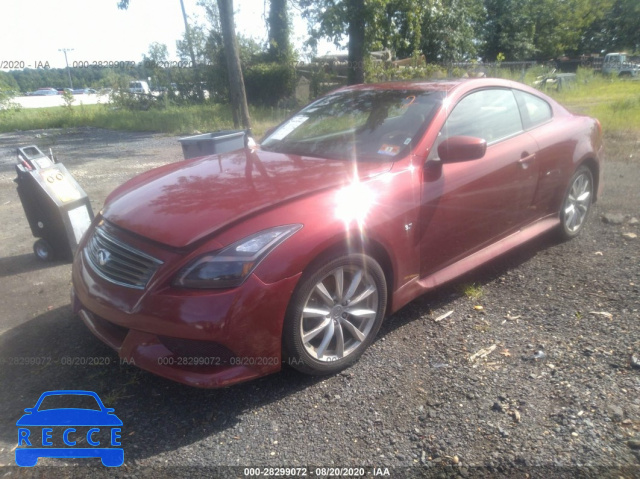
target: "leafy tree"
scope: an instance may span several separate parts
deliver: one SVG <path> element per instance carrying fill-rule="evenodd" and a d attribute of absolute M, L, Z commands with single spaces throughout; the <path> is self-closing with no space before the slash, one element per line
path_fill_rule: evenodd
<path fill-rule="evenodd" d="M 149 49 L 147 54 L 143 56 L 143 65 L 151 72 L 151 76 L 155 84 L 151 86 L 159 86 L 167 83 L 167 79 L 166 74 L 166 70 L 163 66 L 163 62 L 167 61 L 169 56 L 167 47 L 165 44 L 161 44 L 157 42 L 154 42 L 149 45 Z"/>
<path fill-rule="evenodd" d="M 422 21 L 425 9 L 429 3 L 422 0 L 388 0 L 373 16 L 373 22 L 371 26 L 372 50 L 378 50 L 387 49 L 395 53 L 397 58 L 407 58 L 419 51 L 422 38 Z"/>
<path fill-rule="evenodd" d="M 76 99 L 72 93 L 68 90 L 64 90 L 62 94 L 62 98 L 64 102 L 64 106 L 67 110 L 69 112 L 73 111 L 72 110 L 72 106 Z"/>
<path fill-rule="evenodd" d="M 182 39 L 176 41 L 176 48 L 177 56 L 183 61 L 189 61 L 193 62 L 191 55 L 191 48 L 193 51 L 193 58 L 195 58 L 195 65 L 199 65 L 207 62 L 207 53 L 206 49 L 208 34 L 205 27 L 201 25 L 192 25 L 188 34 L 190 38 L 187 38 L 187 33 L 185 32 Z"/>
<path fill-rule="evenodd" d="M 229 86 L 231 105 L 235 127 L 239 127 L 240 121 L 244 127 L 250 129 L 251 125 L 239 56 L 239 52 L 236 37 L 233 16 L 233 0 L 217 0 L 219 19 L 226 56 L 229 79 Z M 183 0 L 180 0 L 181 7 L 185 24 L 185 37 L 194 68 L 197 64 L 195 54 L 191 40 L 191 34 L 184 6 Z M 123 9 L 127 9 L 129 5 L 129 0 L 120 0 L 118 3 L 118 8 Z M 196 69 L 196 84 L 201 95 L 200 83 Z"/>
<path fill-rule="evenodd" d="M 148 54 L 146 55 L 147 59 L 153 62 L 162 62 L 168 60 L 169 55 L 167 47 L 165 44 L 161 44 L 157 42 L 154 42 L 149 45 Z"/>
<path fill-rule="evenodd" d="M 531 13 L 531 0 L 485 0 L 486 18 L 484 29 L 484 41 L 483 56 L 486 61 L 494 61 L 499 53 L 503 54 L 508 61 L 532 59 L 535 51 L 535 46 L 533 40 L 535 25 Z"/>
<path fill-rule="evenodd" d="M 289 62 L 292 58 L 292 48 L 290 42 L 290 26 L 287 8 L 287 0 L 270 0 L 270 7 L 268 21 L 269 28 L 268 35 L 268 40 L 269 56 L 272 61 L 278 61 Z"/>
<path fill-rule="evenodd" d="M 620 22 L 617 29 L 614 30 L 615 36 L 612 42 L 615 49 L 623 50 L 628 49 L 636 52 L 640 51 L 640 3 L 636 0 L 617 0 L 612 11 L 618 13 Z"/>
<path fill-rule="evenodd" d="M 584 34 L 610 10 L 612 0 L 484 0 L 487 16 L 484 31 L 485 44 L 483 50 L 484 57 L 488 60 L 493 60 L 499 52 L 503 52 L 507 60 L 547 60 L 566 54 L 578 54 Z M 621 2 L 627 0 L 615 0 Z"/>
<path fill-rule="evenodd" d="M 318 39 L 325 37 L 331 39 L 338 46 L 345 36 L 348 37 L 348 73 L 347 84 L 364 83 L 364 63 L 365 53 L 370 49 L 371 37 L 371 28 L 367 37 L 367 24 L 371 26 L 373 18 L 386 0 L 376 0 L 368 2 L 364 0 L 300 0 L 300 4 L 303 9 L 303 16 L 308 19 L 311 25 L 309 32 L 311 36 L 309 43 L 312 47 L 316 47 Z"/>
<path fill-rule="evenodd" d="M 0 71 L 0 90 L 7 91 L 19 91 L 19 86 L 15 79 L 13 75 L 9 72 Z"/>
<path fill-rule="evenodd" d="M 485 16 L 484 6 L 481 0 L 430 0 L 423 10 L 421 25 L 422 37 L 420 43 L 420 49 L 424 55 L 427 62 L 432 62 L 446 63 L 473 59 L 477 56 L 478 48 L 478 40 L 481 33 L 481 26 Z"/>
<path fill-rule="evenodd" d="M 604 16 L 611 7 L 611 0 L 564 0 L 559 2 L 555 0 L 539 0 L 532 3 L 531 10 L 535 28 L 533 37 L 535 48 L 534 58 L 541 60 L 553 59 L 565 54 L 576 55 L 579 51 L 579 45 L 584 32 L 595 22 Z"/>
<path fill-rule="evenodd" d="M 640 51 L 640 2 L 636 0 L 613 0 L 612 5 L 581 34 L 580 49 L 587 52 L 616 51 Z"/>
<path fill-rule="evenodd" d="M 12 110 L 19 109 L 19 105 L 11 101 L 18 91 L 19 87 L 14 77 L 9 73 L 0 71 L 0 111 L 7 110 Z"/>

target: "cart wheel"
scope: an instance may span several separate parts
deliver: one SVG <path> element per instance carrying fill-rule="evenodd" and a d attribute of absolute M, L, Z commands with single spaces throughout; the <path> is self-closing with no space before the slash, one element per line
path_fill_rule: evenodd
<path fill-rule="evenodd" d="M 52 248 L 50 244 L 46 240 L 42 239 L 38 239 L 34 244 L 33 249 L 36 256 L 39 260 L 47 262 L 54 260 L 54 253 Z"/>

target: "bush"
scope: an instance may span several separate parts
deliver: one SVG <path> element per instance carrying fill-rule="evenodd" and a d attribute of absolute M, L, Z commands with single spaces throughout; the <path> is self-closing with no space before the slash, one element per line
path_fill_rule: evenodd
<path fill-rule="evenodd" d="M 438 79 L 448 77 L 445 67 L 432 64 L 421 65 L 416 62 L 416 66 L 412 66 L 396 67 L 389 62 L 373 62 L 369 60 L 365 62 L 365 81 L 369 83 L 400 80 L 427 79 Z M 456 71 L 453 75 L 460 72 Z"/>
<path fill-rule="evenodd" d="M 243 73 L 247 98 L 248 102 L 256 105 L 271 106 L 275 106 L 282 100 L 292 96 L 296 85 L 296 74 L 295 70 L 291 64 L 284 63 L 257 63 L 247 67 Z"/>
<path fill-rule="evenodd" d="M 133 93 L 123 90 L 114 90 L 110 95 L 110 103 L 117 108 L 121 108 L 132 111 L 146 111 L 152 109 L 161 109 L 167 107 L 167 102 L 164 96 L 154 96 L 149 94 Z"/>
<path fill-rule="evenodd" d="M 20 105 L 12 101 L 14 97 L 14 93 L 9 91 L 5 91 L 0 89 L 0 111 L 20 111 Z"/>

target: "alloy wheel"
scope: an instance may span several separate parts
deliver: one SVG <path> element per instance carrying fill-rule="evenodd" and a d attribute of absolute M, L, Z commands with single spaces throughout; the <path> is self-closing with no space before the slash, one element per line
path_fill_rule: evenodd
<path fill-rule="evenodd" d="M 345 358 L 355 351 L 366 339 L 373 329 L 379 309 L 378 289 L 374 280 L 361 265 L 344 265 L 334 269 L 316 283 L 309 295 L 302 310 L 302 318 L 300 322 L 300 335 L 306 352 L 313 358 L 319 361 L 331 362 Z"/>
<path fill-rule="evenodd" d="M 591 205 L 593 188 L 591 176 L 588 170 L 583 170 L 574 177 L 565 201 L 563 208 L 563 216 L 564 228 L 570 235 L 576 234 L 585 222 Z"/>

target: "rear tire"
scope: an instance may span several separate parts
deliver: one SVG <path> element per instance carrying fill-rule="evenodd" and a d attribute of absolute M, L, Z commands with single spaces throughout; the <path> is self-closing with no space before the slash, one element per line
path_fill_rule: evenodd
<path fill-rule="evenodd" d="M 590 169 L 585 166 L 580 166 L 573 175 L 571 179 L 560 210 L 560 218 L 561 222 L 559 230 L 560 237 L 565 240 L 571 239 L 575 237 L 581 232 L 585 225 L 590 214 L 594 191 L 594 185 L 593 176 Z"/>
<path fill-rule="evenodd" d="M 383 270 L 374 259 L 365 255 L 356 254 L 339 257 L 323 263 L 304 274 L 292 296 L 285 319 L 283 335 L 284 360 L 297 370 L 309 374 L 334 374 L 356 362 L 369 345 L 373 342 L 383 320 L 387 304 L 387 287 Z"/>

